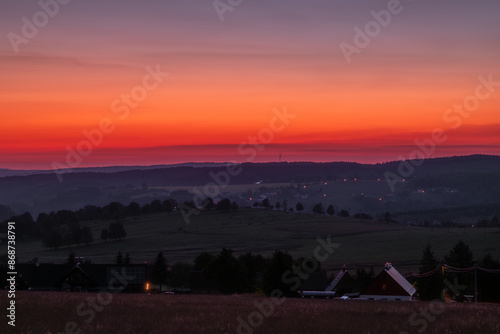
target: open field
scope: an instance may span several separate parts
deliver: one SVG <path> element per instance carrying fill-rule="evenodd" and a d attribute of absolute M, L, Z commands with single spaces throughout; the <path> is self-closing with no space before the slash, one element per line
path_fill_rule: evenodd
<path fill-rule="evenodd" d="M 129 252 L 134 263 L 140 263 L 153 260 L 154 256 L 160 251 L 164 252 L 170 264 L 179 261 L 191 262 L 199 253 L 206 251 L 217 253 L 224 247 L 233 249 L 237 255 L 246 252 L 268 255 L 277 250 L 285 250 L 295 257 L 311 257 L 318 237 L 325 238 L 330 235 L 333 242 L 341 244 L 334 254 L 321 266 L 328 270 L 336 270 L 344 263 L 351 267 L 371 265 L 381 268 L 387 260 L 395 265 L 409 271 L 417 269 L 423 248 L 429 242 L 433 247 L 439 260 L 461 239 L 469 245 L 475 257 L 479 258 L 490 252 L 496 258 L 500 258 L 500 228 L 421 228 L 346 218 L 332 217 L 261 210 L 242 209 L 238 211 L 225 213 L 212 211 L 190 216 L 191 222 L 187 225 L 179 213 L 155 214 L 125 219 L 124 224 L 128 234 L 124 240 L 103 242 L 99 238 L 101 230 L 109 225 L 110 221 L 97 221 L 82 223 L 91 227 L 95 240 L 91 245 L 51 250 L 43 246 L 41 240 L 24 240 L 18 236 L 17 243 L 18 262 L 25 262 L 37 257 L 40 262 L 62 263 L 70 251 L 74 251 L 76 255 L 91 259 L 95 263 L 111 263 L 118 251 Z"/>
<path fill-rule="evenodd" d="M 287 334 L 296 333 L 368 333 L 372 334 L 427 333 L 480 334 L 500 333 L 500 306 L 492 304 L 450 304 L 422 302 L 344 301 L 340 300 L 290 299 L 281 300 L 249 295 L 236 296 L 115 294 L 96 300 L 95 312 L 87 304 L 87 298 L 95 299 L 97 294 L 56 292 L 17 292 L 16 329 L 11 327 L 0 332 L 21 334 L 78 333 L 101 333 L 140 334 L 239 333 Z M 5 315 L 0 328 L 7 328 Z M 1 291 L 1 300 L 6 300 L 6 292 Z M 427 312 L 424 317 L 420 312 Z M 241 325 L 243 320 L 247 325 Z"/>

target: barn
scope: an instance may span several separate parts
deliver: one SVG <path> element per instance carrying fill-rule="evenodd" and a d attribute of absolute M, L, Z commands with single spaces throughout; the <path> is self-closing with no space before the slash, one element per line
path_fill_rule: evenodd
<path fill-rule="evenodd" d="M 360 293 L 360 298 L 371 300 L 390 300 L 395 301 L 399 300 L 404 301 L 410 301 L 415 300 L 416 289 L 389 263 L 386 263 L 384 270 Z"/>
<path fill-rule="evenodd" d="M 342 296 L 346 294 L 351 295 L 358 296 L 360 290 L 359 290 L 355 281 L 348 271 L 346 266 L 344 265 L 338 273 L 325 290 L 326 291 L 335 291 L 337 296 Z"/>

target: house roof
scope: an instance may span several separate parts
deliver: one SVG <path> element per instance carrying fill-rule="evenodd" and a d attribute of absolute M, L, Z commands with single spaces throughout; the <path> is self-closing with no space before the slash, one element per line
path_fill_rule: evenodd
<path fill-rule="evenodd" d="M 413 296 L 417 290 L 389 263 L 386 263 L 384 270 L 364 289 L 361 295 L 380 295 L 393 296 L 404 295 Z"/>
<path fill-rule="evenodd" d="M 387 263 L 384 269 L 411 297 L 416 291 L 416 290 L 399 272 L 389 263 Z"/>
<path fill-rule="evenodd" d="M 347 271 L 347 268 L 344 266 L 336 276 L 325 290 L 326 291 L 333 291 L 338 284 L 346 274 L 349 275 Z"/>

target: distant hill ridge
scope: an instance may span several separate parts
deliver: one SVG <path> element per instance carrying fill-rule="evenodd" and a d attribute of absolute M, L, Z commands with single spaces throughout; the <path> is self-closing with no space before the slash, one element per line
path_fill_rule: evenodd
<path fill-rule="evenodd" d="M 29 211 L 34 214 L 62 209 L 75 210 L 89 204 L 102 206 L 112 201 L 117 201 L 127 204 L 133 201 L 144 203 L 156 199 L 166 199 L 169 195 L 181 201 L 192 200 L 195 191 L 215 197 L 219 194 L 227 197 L 230 189 L 223 187 L 228 183 L 234 193 L 246 192 L 251 184 L 261 196 L 266 191 L 259 188 L 273 187 L 272 194 L 281 191 L 274 187 L 284 187 L 288 184 L 308 183 L 319 185 L 326 181 L 336 182 L 370 180 L 376 184 L 368 182 L 358 186 L 351 182 L 331 188 L 333 183 L 327 185 L 330 198 L 325 198 L 319 186 L 312 194 L 308 188 L 307 193 L 282 195 L 281 201 L 287 198 L 295 204 L 298 200 L 295 196 L 305 196 L 301 201 L 323 201 L 348 208 L 359 208 L 368 213 L 378 212 L 382 210 L 394 212 L 496 203 L 500 197 L 500 156 L 472 155 L 466 156 L 428 159 L 420 161 L 397 161 L 373 164 L 364 164 L 352 162 L 326 162 L 322 163 L 306 162 L 243 163 L 231 168 L 239 172 L 229 175 L 227 165 L 219 163 L 193 163 L 173 165 L 141 166 L 113 166 L 109 167 L 76 169 L 58 176 L 54 171 L 34 171 L 30 174 L 0 177 L 0 207 L 5 206 L 18 213 Z M 404 176 L 405 184 L 397 183 L 398 191 L 392 191 L 390 182 L 385 182 L 388 174 Z M 425 195 L 416 198 L 412 193 L 425 190 Z M 494 212 L 480 212 L 480 218 L 491 216 Z M 216 183 L 224 186 L 214 190 Z M 407 167 L 415 165 L 408 174 Z M 369 197 L 360 197 L 365 191 Z M 234 200 L 244 198 L 237 194 Z M 5 209 L 4 215 L 11 211 Z"/>
<path fill-rule="evenodd" d="M 65 170 L 65 173 L 82 173 L 86 172 L 103 173 L 110 173 L 133 170 L 143 170 L 167 168 L 182 167 L 192 167 L 196 168 L 225 166 L 229 163 L 211 163 L 213 162 L 196 163 L 192 162 L 190 163 L 169 164 L 151 165 L 118 166 L 92 167 L 88 167 L 69 169 Z M 18 170 L 12 169 L 0 168 L 0 177 L 11 176 L 18 176 L 39 174 L 43 174 L 54 173 L 54 170 Z"/>
<path fill-rule="evenodd" d="M 118 166 L 92 167 L 86 167 L 63 170 L 65 175 L 72 173 L 113 173 L 133 171 L 142 171 L 182 167 L 201 168 L 213 168 L 224 167 L 228 165 L 234 165 L 239 163 L 229 162 L 218 163 L 212 162 L 204 162 L 200 163 L 194 162 L 189 162 L 185 163 L 150 165 Z M 344 167 L 348 166 L 352 167 L 356 166 L 364 168 L 392 168 L 399 165 L 402 161 L 392 161 L 388 162 L 371 164 L 354 162 L 341 161 L 329 162 L 314 162 L 302 161 L 300 162 L 284 162 L 240 163 L 247 166 L 251 165 L 260 166 L 278 166 L 282 167 L 287 166 L 315 166 Z M 473 163 L 496 163 L 500 162 L 500 156 L 494 155 L 484 155 L 478 154 L 476 155 L 458 156 L 423 159 L 425 164 L 432 163 L 436 164 L 449 163 L 464 163 L 468 162 Z M 33 175 L 42 174 L 53 174 L 55 170 L 20 170 L 0 168 L 0 177 Z"/>

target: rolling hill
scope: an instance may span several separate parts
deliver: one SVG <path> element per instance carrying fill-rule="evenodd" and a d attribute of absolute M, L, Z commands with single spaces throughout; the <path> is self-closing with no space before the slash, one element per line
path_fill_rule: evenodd
<path fill-rule="evenodd" d="M 312 257 L 318 238 L 327 238 L 330 234 L 332 242 L 339 243 L 340 247 L 335 252 L 321 267 L 330 270 L 336 270 L 345 263 L 351 268 L 374 266 L 379 269 L 388 261 L 404 271 L 413 271 L 417 270 L 423 249 L 428 242 L 432 245 L 438 258 L 442 258 L 460 239 L 469 244 L 476 258 L 482 257 L 487 253 L 491 253 L 496 258 L 500 258 L 500 228 L 419 228 L 364 220 L 258 209 L 241 209 L 235 212 L 221 212 L 211 211 L 191 216 L 191 222 L 187 225 L 179 213 L 159 213 L 124 219 L 124 224 L 128 236 L 122 240 L 104 242 L 99 239 L 100 231 L 108 226 L 111 221 L 105 220 L 85 222 L 80 225 L 88 225 L 93 231 L 95 242 L 90 245 L 52 250 L 45 248 L 40 240 L 18 238 L 17 245 L 18 261 L 26 262 L 36 258 L 41 262 L 63 263 L 71 250 L 78 256 L 87 258 L 96 263 L 112 262 L 118 251 L 129 252 L 134 263 L 151 262 L 159 251 L 163 251 L 170 265 L 178 261 L 192 262 L 197 255 L 204 251 L 216 254 L 223 248 L 231 248 L 237 255 L 249 252 L 256 254 L 269 255 L 276 250 L 283 250 L 295 257 Z"/>

